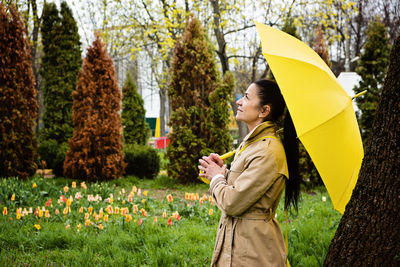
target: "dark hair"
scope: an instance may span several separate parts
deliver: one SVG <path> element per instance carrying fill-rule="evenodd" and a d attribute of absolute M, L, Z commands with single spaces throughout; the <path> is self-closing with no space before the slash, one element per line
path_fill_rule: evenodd
<path fill-rule="evenodd" d="M 289 174 L 289 179 L 286 179 L 285 198 L 285 208 L 289 208 L 292 204 L 297 212 L 297 206 L 300 188 L 300 184 L 301 178 L 299 172 L 299 154 L 297 134 L 291 117 L 289 112 L 286 108 L 284 123 L 283 145 L 285 150 Z M 284 113 L 286 104 L 278 86 L 276 82 L 269 80 L 264 79 L 253 82 L 258 86 L 258 95 L 260 99 L 260 106 L 269 105 L 271 109 L 269 114 L 265 120 L 278 122 Z"/>

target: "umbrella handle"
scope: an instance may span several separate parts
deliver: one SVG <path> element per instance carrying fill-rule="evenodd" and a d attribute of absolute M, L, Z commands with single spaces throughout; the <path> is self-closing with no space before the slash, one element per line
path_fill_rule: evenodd
<path fill-rule="evenodd" d="M 352 97 L 352 101 L 353 100 L 358 97 L 365 94 L 367 91 L 368 90 L 365 90 L 361 92 Z"/>
<path fill-rule="evenodd" d="M 231 157 L 235 154 L 236 150 L 232 150 L 234 151 L 231 151 L 220 156 L 220 159 L 223 160 L 227 159 L 227 158 Z M 210 182 L 207 178 L 203 177 L 199 177 L 201 176 L 197 177 L 205 183 L 208 184 L 210 184 Z M 200 173 L 204 173 L 201 169 L 200 172 Z"/>

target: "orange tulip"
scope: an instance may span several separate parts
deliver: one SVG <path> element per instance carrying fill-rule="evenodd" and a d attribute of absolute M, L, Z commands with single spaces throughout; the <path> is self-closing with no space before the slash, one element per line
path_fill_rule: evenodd
<path fill-rule="evenodd" d="M 69 186 L 65 186 L 64 188 L 64 192 L 67 193 L 69 188 L 67 187 Z"/>
<path fill-rule="evenodd" d="M 38 224 L 34 224 L 34 227 L 38 230 L 42 229 L 40 228 L 42 227 Z"/>
<path fill-rule="evenodd" d="M 138 221 L 138 225 L 139 227 L 142 223 L 143 222 L 141 218 L 140 217 Z"/>
<path fill-rule="evenodd" d="M 68 230 L 70 227 L 70 225 L 66 225 L 65 229 Z"/>
<path fill-rule="evenodd" d="M 135 215 L 138 211 L 138 207 L 139 206 L 135 205 L 133 207 L 133 212 Z"/>
<path fill-rule="evenodd" d="M 12 194 L 11 199 L 11 201 L 14 201 L 15 199 L 15 194 Z"/>
<path fill-rule="evenodd" d="M 108 215 L 106 215 L 108 214 L 104 215 L 104 221 L 107 222 L 108 222 Z"/>
<path fill-rule="evenodd" d="M 125 218 L 126 222 L 128 223 L 132 220 L 132 216 L 131 215 L 127 215 Z"/>
<path fill-rule="evenodd" d="M 164 220 L 165 219 L 167 215 L 166 212 L 167 211 L 164 211 L 162 217 L 163 215 Z"/>
<path fill-rule="evenodd" d="M 213 209 L 209 209 L 209 212 L 208 213 L 210 216 L 213 215 Z"/>
<path fill-rule="evenodd" d="M 172 219 L 170 217 L 167 222 L 167 224 L 171 226 L 172 224 Z"/>
<path fill-rule="evenodd" d="M 98 227 L 100 230 L 103 230 L 104 228 L 102 224 L 99 224 Z"/>
<path fill-rule="evenodd" d="M 33 183 L 32 188 L 36 188 L 37 186 L 37 184 L 35 183 Z"/>
<path fill-rule="evenodd" d="M 81 182 L 80 184 L 83 189 L 87 189 L 87 187 L 85 183 L 86 182 Z"/>
<path fill-rule="evenodd" d="M 75 188 L 76 188 L 76 182 L 74 182 L 76 181 L 72 182 L 72 186 L 70 187 Z"/>
<path fill-rule="evenodd" d="M 168 202 L 172 202 L 173 200 L 172 195 L 170 194 L 168 194 L 167 197 Z"/>
<path fill-rule="evenodd" d="M 59 210 L 57 208 L 55 211 L 56 216 L 57 215 L 59 215 Z"/>
<path fill-rule="evenodd" d="M 141 210 L 140 210 L 143 216 L 147 217 L 147 211 L 146 210 L 142 208 Z"/>
<path fill-rule="evenodd" d="M 107 206 L 106 210 L 108 214 L 112 214 L 113 213 L 113 209 L 112 206 L 108 205 L 110 206 Z"/>
<path fill-rule="evenodd" d="M 7 211 L 7 207 L 3 207 L 3 216 L 5 216 L 9 213 Z"/>

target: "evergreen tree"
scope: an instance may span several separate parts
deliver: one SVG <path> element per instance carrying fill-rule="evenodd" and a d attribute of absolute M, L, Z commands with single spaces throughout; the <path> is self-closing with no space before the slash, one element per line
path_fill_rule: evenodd
<path fill-rule="evenodd" d="M 81 57 L 80 40 L 76 23 L 68 6 L 65 2 L 62 1 L 60 15 L 54 3 L 45 3 L 42 18 L 43 21 L 41 30 L 44 55 L 42 61 L 40 73 L 43 79 L 43 86 L 45 111 L 43 115 L 44 128 L 41 133 L 40 137 L 41 141 L 53 139 L 59 144 L 67 142 L 72 135 L 72 93 L 76 86 L 77 79 L 77 75 L 82 63 Z"/>
<path fill-rule="evenodd" d="M 226 76 L 227 86 L 221 86 L 220 77 L 216 67 L 214 50 L 198 20 L 191 16 L 182 37 L 175 45 L 171 68 L 171 75 L 170 86 L 168 91 L 172 112 L 170 120 L 170 126 L 173 130 L 170 134 L 170 143 L 167 149 L 167 156 L 169 160 L 168 172 L 169 176 L 179 180 L 184 183 L 198 181 L 198 171 L 197 167 L 199 158 L 212 152 L 223 153 L 230 149 L 231 140 L 229 134 L 229 102 L 233 87 L 233 81 L 232 76 Z"/>
<path fill-rule="evenodd" d="M 128 71 L 126 80 L 124 85 L 122 89 L 123 96 L 122 103 L 122 122 L 124 130 L 123 131 L 124 140 L 125 144 L 139 144 L 146 145 L 150 134 L 150 128 L 146 121 L 145 116 L 144 102 L 141 96 L 138 92 L 135 84 L 132 77 Z"/>
<path fill-rule="evenodd" d="M 37 92 L 35 87 L 28 36 L 23 23 L 22 17 L 17 11 L 15 6 L 6 7 L 0 3 L 0 109 L 0 177 L 18 176 L 22 178 L 25 178 L 34 174 L 37 167 L 34 161 L 37 155 L 36 140 L 34 133 L 35 120 L 37 116 L 38 106 L 36 96 Z"/>
<path fill-rule="evenodd" d="M 330 67 L 332 66 L 332 64 L 330 60 L 328 48 L 325 42 L 324 38 L 324 34 L 320 25 L 317 29 L 316 36 L 313 47 L 314 51 L 321 57 L 326 64 Z"/>
<path fill-rule="evenodd" d="M 68 177 L 76 179 L 95 180 L 106 180 L 120 177 L 123 175 L 126 164 L 123 159 L 122 148 L 122 130 L 121 117 L 119 112 L 121 108 L 121 95 L 116 78 L 115 69 L 112 60 L 107 53 L 105 46 L 98 35 L 92 45 L 87 51 L 87 55 L 83 63 L 83 69 L 79 72 L 77 88 L 73 93 L 73 106 L 72 117 L 74 129 L 72 138 L 69 141 L 69 148 L 64 163 L 64 175 Z"/>
<path fill-rule="evenodd" d="M 388 64 L 389 60 L 390 47 L 386 28 L 379 18 L 370 22 L 367 31 L 367 40 L 364 46 L 364 50 L 360 58 L 358 67 L 355 71 L 362 77 L 359 85 L 354 88 L 355 93 L 359 93 L 367 89 L 367 93 L 357 98 L 356 99 L 356 103 L 361 112 L 357 113 L 362 136 L 365 143 L 369 136 L 372 128 L 373 119 L 375 115 Z"/>

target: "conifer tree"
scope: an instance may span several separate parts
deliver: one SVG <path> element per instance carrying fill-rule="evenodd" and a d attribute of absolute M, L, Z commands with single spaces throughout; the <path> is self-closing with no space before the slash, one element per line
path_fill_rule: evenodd
<path fill-rule="evenodd" d="M 42 61 L 40 73 L 43 79 L 43 86 L 45 111 L 43 115 L 44 128 L 41 132 L 40 137 L 41 141 L 53 139 L 59 144 L 67 142 L 72 135 L 72 93 L 76 86 L 77 79 L 77 75 L 82 63 L 81 57 L 80 40 L 76 23 L 68 6 L 65 2 L 61 2 L 61 12 L 59 13 L 54 3 L 45 3 L 42 18 L 43 21 L 41 30 L 44 55 Z"/>
<path fill-rule="evenodd" d="M 328 48 L 325 42 L 324 35 L 324 34 L 320 25 L 317 29 L 316 34 L 316 38 L 314 42 L 313 48 L 315 52 L 319 55 L 328 66 L 331 67 L 332 65 L 331 61 L 330 61 Z"/>
<path fill-rule="evenodd" d="M 217 70 L 215 60 L 214 50 L 198 20 L 191 16 L 181 39 L 175 45 L 171 68 L 171 75 L 170 86 L 168 91 L 172 112 L 170 120 L 172 131 L 169 135 L 170 143 L 167 149 L 167 156 L 169 160 L 168 175 L 184 183 L 198 181 L 198 171 L 197 167 L 199 158 L 212 152 L 223 153 L 230 149 L 229 122 L 229 98 L 233 89 L 231 76 L 227 76 L 227 82 L 230 78 L 229 86 L 221 86 L 220 75 Z"/>
<path fill-rule="evenodd" d="M 126 80 L 124 85 L 122 89 L 123 96 L 122 103 L 122 118 L 124 142 L 126 144 L 139 144 L 143 145 L 147 144 L 148 139 L 150 135 L 150 128 L 146 121 L 145 115 L 144 102 L 141 96 L 138 92 L 136 86 L 130 73 L 128 71 Z"/>
<path fill-rule="evenodd" d="M 83 63 L 83 69 L 79 72 L 77 88 L 73 93 L 73 106 L 72 117 L 74 129 L 72 138 L 69 141 L 69 148 L 64 163 L 64 175 L 71 178 L 89 180 L 105 180 L 117 178 L 123 175 L 126 164 L 123 159 L 122 148 L 122 130 L 121 117 L 119 112 L 121 108 L 121 95 L 116 78 L 115 69 L 112 60 L 107 53 L 105 46 L 101 41 L 98 34 L 92 45 L 87 51 L 87 55 Z"/>
<path fill-rule="evenodd" d="M 37 155 L 36 140 L 34 133 L 35 120 L 37 116 L 38 106 L 36 96 L 37 92 L 35 87 L 33 74 L 28 36 L 23 23 L 22 17 L 17 11 L 14 5 L 6 7 L 0 3 L 0 136 L 0 177 L 18 176 L 21 178 L 25 178 L 34 174 L 37 168 L 35 161 Z"/>
<path fill-rule="evenodd" d="M 389 61 L 390 47 L 386 28 L 379 18 L 376 18 L 375 21 L 371 21 L 367 29 L 367 40 L 364 46 L 364 50 L 360 58 L 358 67 L 355 71 L 362 77 L 359 85 L 354 88 L 355 93 L 359 93 L 367 89 L 367 93 L 355 99 L 357 104 L 357 105 L 361 112 L 357 114 L 364 143 L 365 143 L 369 136 L 377 107 L 387 68 Z"/>

